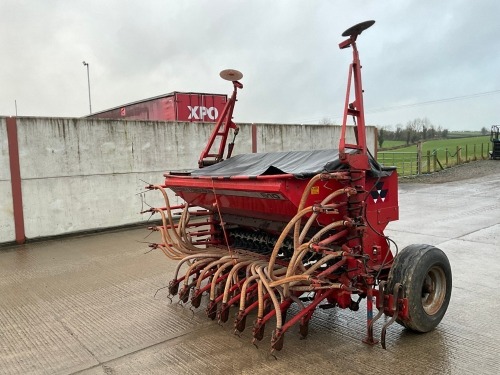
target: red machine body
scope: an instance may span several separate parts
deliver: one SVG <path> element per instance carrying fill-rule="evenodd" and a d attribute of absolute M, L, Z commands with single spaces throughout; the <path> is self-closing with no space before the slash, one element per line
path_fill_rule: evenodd
<path fill-rule="evenodd" d="M 280 233 L 297 212 L 300 200 L 309 180 L 298 178 L 290 174 L 251 177 L 245 176 L 210 177 L 211 176 L 195 177 L 179 176 L 172 172 L 166 178 L 165 185 L 186 201 L 189 205 L 201 207 L 217 214 L 220 212 L 223 221 L 227 224 L 232 224 L 257 230 L 267 230 L 274 233 Z M 363 243 L 365 253 L 372 254 L 374 244 L 384 249 L 383 253 L 379 251 L 379 257 L 389 256 L 388 260 L 392 260 L 392 255 L 386 254 L 388 250 L 386 240 L 374 232 L 382 233 L 389 222 L 398 219 L 398 204 L 397 173 L 392 173 L 383 177 L 369 177 L 366 182 L 367 196 L 365 201 L 366 205 L 366 216 L 373 228 L 366 229 L 367 234 L 371 232 L 370 240 Z M 304 206 L 319 204 L 333 191 L 343 188 L 345 185 L 335 180 L 320 180 L 310 187 L 311 192 Z M 347 197 L 343 196 L 336 201 L 340 206 L 337 214 L 327 213 L 318 215 L 316 225 L 325 226 L 334 221 L 339 220 L 347 216 Z M 310 216 L 306 214 L 304 221 Z M 217 200 L 217 207 L 213 205 Z"/>

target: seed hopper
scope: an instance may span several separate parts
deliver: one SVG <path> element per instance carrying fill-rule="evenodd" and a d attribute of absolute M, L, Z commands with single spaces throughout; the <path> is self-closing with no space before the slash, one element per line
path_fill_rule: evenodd
<path fill-rule="evenodd" d="M 238 90 L 243 88 L 240 71 L 230 70 L 221 71 L 221 77 L 233 83 L 233 92 L 200 157 L 198 168 L 185 172 L 168 172 L 162 185 L 149 185 L 148 189 L 161 191 L 165 199 L 165 206 L 148 210 L 161 216 L 163 224 L 149 228 L 161 232 L 162 243 L 151 244 L 179 262 L 169 286 L 169 294 L 196 308 L 204 304 L 209 318 L 224 323 L 232 317 L 235 333 L 243 332 L 251 316 L 253 343 L 263 339 L 265 326 L 272 325 L 271 350 L 282 350 L 285 333 L 296 325 L 302 338 L 308 335 L 308 324 L 315 310 L 333 308 L 359 310 L 361 300 L 366 300 L 366 333 L 363 341 L 371 345 L 380 341 L 373 336 L 376 323 L 384 314 L 389 317 L 380 322 L 381 344 L 385 348 L 386 329 L 395 321 L 413 331 L 426 332 L 435 328 L 445 314 L 451 294 L 451 271 L 447 256 L 440 250 L 430 245 L 412 245 L 399 252 L 384 233 L 387 223 L 398 219 L 398 180 L 396 168 L 380 166 L 367 150 L 360 62 L 356 43 L 359 35 L 375 23 L 368 20 L 349 28 L 342 35 L 346 39 L 339 44 L 340 49 L 351 49 L 353 58 L 349 69 L 341 135 L 337 149 L 247 154 L 232 156 L 234 141 L 227 143 L 231 133 L 237 134 L 238 128 L 232 120 Z M 171 190 L 186 203 L 175 206 L 170 204 L 166 190 Z M 354 131 L 354 141 L 347 142 L 349 131 Z M 355 125 L 348 130 L 347 121 L 350 116 Z"/>

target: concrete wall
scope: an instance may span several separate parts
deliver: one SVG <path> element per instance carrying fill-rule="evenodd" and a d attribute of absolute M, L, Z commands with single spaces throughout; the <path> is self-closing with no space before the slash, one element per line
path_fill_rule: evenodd
<path fill-rule="evenodd" d="M 258 152 L 288 151 L 290 150 L 333 149 L 337 149 L 341 131 L 341 126 L 321 125 L 289 125 L 267 124 L 257 124 L 258 130 Z M 246 153 L 251 152 L 251 125 L 247 124 L 240 125 L 242 134 L 238 136 L 237 145 L 238 151 L 245 149 L 240 153 Z M 373 154 L 376 147 L 376 127 L 367 127 L 367 144 Z M 352 143 L 355 142 L 353 129 L 348 127 L 347 141 Z M 245 146 L 240 149 L 241 143 Z"/>
<path fill-rule="evenodd" d="M 19 117 L 17 121 L 25 228 L 25 232 L 28 239 L 135 223 L 148 218 L 138 214 L 141 208 L 145 183 L 162 183 L 165 170 L 190 169 L 197 166 L 198 157 L 210 134 L 213 124 L 58 118 L 41 118 Z M 341 127 L 327 126 L 258 124 L 258 152 L 336 148 Z M 15 240 L 14 232 L 8 150 L 5 119 L 0 119 L 0 242 L 10 242 Z M 235 154 L 251 152 L 251 124 L 243 124 L 236 141 Z M 145 194 L 145 201 L 152 205 L 162 205 L 159 194 L 151 192 Z M 375 147 L 375 128 L 371 126 L 368 130 L 368 140 L 371 150 Z"/>

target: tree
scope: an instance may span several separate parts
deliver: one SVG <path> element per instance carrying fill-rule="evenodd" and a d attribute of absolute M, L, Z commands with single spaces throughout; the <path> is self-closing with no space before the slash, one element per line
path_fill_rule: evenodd
<path fill-rule="evenodd" d="M 385 137 L 385 132 L 383 128 L 382 127 L 379 131 L 378 138 L 378 144 L 381 149 L 383 144 L 384 143 Z"/>
<path fill-rule="evenodd" d="M 332 119 L 328 117 L 325 117 L 320 120 L 320 125 L 335 125 L 333 120 Z"/>
<path fill-rule="evenodd" d="M 431 139 L 435 138 L 436 134 L 436 130 L 433 124 L 431 124 L 428 130 L 428 138 Z"/>
<path fill-rule="evenodd" d="M 396 130 L 394 136 L 394 140 L 397 140 L 402 141 L 406 138 L 403 137 L 405 137 L 403 129 L 403 125 L 401 124 L 397 124 L 396 126 Z"/>
<path fill-rule="evenodd" d="M 488 131 L 486 127 L 482 127 L 481 129 L 481 133 L 483 136 L 488 134 Z"/>
<path fill-rule="evenodd" d="M 420 119 L 415 119 L 407 122 L 406 129 L 406 134 L 407 132 L 406 139 L 406 144 L 409 145 L 410 143 L 414 143 L 419 140 L 420 124 Z"/>
<path fill-rule="evenodd" d="M 411 140 L 412 133 L 411 128 L 407 126 L 405 133 L 406 133 L 406 145 L 409 145 Z"/>
<path fill-rule="evenodd" d="M 430 122 L 427 118 L 421 119 L 422 118 L 417 118 L 415 119 L 407 122 L 406 128 L 407 132 L 407 143 L 415 143 L 421 139 L 423 134 L 423 129 L 429 126 Z"/>
<path fill-rule="evenodd" d="M 441 135 L 442 133 L 442 137 L 445 138 L 449 137 L 448 136 L 448 132 L 449 133 L 448 129 L 443 129 Z"/>
<path fill-rule="evenodd" d="M 405 141 L 407 145 L 418 142 L 423 139 L 424 141 L 430 139 L 443 136 L 441 125 L 436 130 L 436 126 L 426 117 L 422 118 L 416 118 L 407 122 L 405 126 L 400 123 L 395 126 L 395 130 L 388 125 L 378 128 L 379 136 L 379 147 L 382 147 L 382 143 L 387 140 Z M 447 131 L 445 135 L 449 135 Z"/>

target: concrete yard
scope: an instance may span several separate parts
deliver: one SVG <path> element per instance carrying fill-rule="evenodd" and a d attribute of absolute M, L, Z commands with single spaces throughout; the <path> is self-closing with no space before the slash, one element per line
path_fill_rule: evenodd
<path fill-rule="evenodd" d="M 251 343 L 251 321 L 241 337 L 233 335 L 231 321 L 222 326 L 206 318 L 203 306 L 193 312 L 187 307 L 168 301 L 166 289 L 160 289 L 168 284 L 176 264 L 157 251 L 147 253 L 146 230 L 136 229 L 38 242 L 0 248 L 0 374 L 254 374 L 473 374 L 498 374 L 500 366 L 500 320 L 496 319 L 500 308 L 500 173 L 475 179 L 437 184 L 404 183 L 400 185 L 400 221 L 391 224 L 387 233 L 402 247 L 412 243 L 428 243 L 443 249 L 451 261 L 453 276 L 453 293 L 448 311 L 438 328 L 427 334 L 412 334 L 396 324 L 388 328 L 387 351 L 378 346 L 370 347 L 361 342 L 365 334 L 364 304 L 358 312 L 333 309 L 317 311 L 311 321 L 308 339 L 299 341 L 296 329 L 286 334 L 284 349 L 274 358 L 269 353 L 271 326 L 266 327 L 266 336 L 256 349 Z M 379 335 L 382 322 L 377 323 L 375 334 Z"/>

